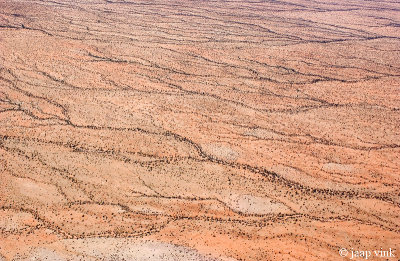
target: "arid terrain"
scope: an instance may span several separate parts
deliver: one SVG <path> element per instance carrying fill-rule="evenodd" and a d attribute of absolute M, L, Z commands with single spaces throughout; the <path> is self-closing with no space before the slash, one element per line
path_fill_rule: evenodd
<path fill-rule="evenodd" d="M 373 252 L 369 260 L 400 260 L 400 2 L 396 0 L 381 1 L 353 0 L 200 1 L 188 0 L 0 0 L 0 260 L 350 260 L 364 260 L 355 251 L 391 250 L 394 256 L 376 257 Z"/>

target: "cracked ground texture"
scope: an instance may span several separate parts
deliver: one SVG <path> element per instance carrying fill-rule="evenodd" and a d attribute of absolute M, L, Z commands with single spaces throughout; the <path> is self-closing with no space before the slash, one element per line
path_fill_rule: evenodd
<path fill-rule="evenodd" d="M 0 260 L 343 260 L 338 251 L 342 248 L 358 250 L 400 249 L 400 1 L 316 0 L 249 1 L 133 0 L 0 0 Z"/>

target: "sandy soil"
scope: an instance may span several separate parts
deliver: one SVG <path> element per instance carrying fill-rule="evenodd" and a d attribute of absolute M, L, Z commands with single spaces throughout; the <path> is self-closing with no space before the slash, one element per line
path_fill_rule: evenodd
<path fill-rule="evenodd" d="M 400 253 L 400 4 L 396 1 L 315 1 L 295 0 L 273 1 L 211 1 L 55 0 L 0 0 L 0 260 L 345 260 L 352 257 L 352 251 L 394 250 L 395 256 L 388 260 L 398 260 Z M 343 247 L 349 251 L 345 258 L 339 256 Z"/>

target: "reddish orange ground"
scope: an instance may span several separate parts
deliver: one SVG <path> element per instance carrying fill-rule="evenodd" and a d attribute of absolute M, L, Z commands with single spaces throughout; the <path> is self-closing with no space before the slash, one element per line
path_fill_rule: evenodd
<path fill-rule="evenodd" d="M 338 250 L 395 250 L 397 261 L 400 255 L 400 3 L 396 1 L 315 1 L 295 0 L 273 1 L 132 1 L 0 0 L 0 260 L 343 260 Z"/>

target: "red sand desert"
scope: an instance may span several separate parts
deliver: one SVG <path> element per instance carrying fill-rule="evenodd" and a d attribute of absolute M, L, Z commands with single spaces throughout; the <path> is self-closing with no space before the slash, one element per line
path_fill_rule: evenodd
<path fill-rule="evenodd" d="M 323 1 L 287 0 L 280 1 L 102 0 L 0 0 L 0 260 L 343 260 L 400 260 L 400 1 L 382 1 L 341 0 Z"/>

